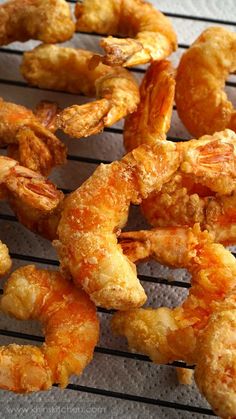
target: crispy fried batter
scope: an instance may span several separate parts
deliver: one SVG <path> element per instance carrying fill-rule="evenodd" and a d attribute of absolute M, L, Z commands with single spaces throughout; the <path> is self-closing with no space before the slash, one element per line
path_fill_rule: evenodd
<path fill-rule="evenodd" d="M 100 43 L 106 54 L 102 61 L 106 64 L 115 66 L 119 65 L 126 66 L 132 66 L 147 63 L 153 60 L 160 60 L 165 58 L 171 54 L 177 47 L 177 42 L 176 35 L 170 21 L 151 4 L 143 0 L 85 0 L 76 4 L 76 12 L 77 21 L 76 26 L 79 31 L 94 32 L 102 34 L 123 36 L 125 39 L 110 37 L 103 39 Z"/>
<path fill-rule="evenodd" d="M 75 105 L 67 108 L 58 115 L 58 127 L 62 128 L 66 133 L 76 138 L 85 137 L 99 132 L 106 126 L 112 125 L 120 119 L 135 110 L 139 101 L 139 91 L 138 86 L 131 73 L 122 68 L 112 68 L 101 63 L 94 67 L 90 67 L 90 60 L 94 54 L 89 51 L 70 48 L 61 48 L 57 46 L 49 45 L 42 45 L 30 52 L 26 52 L 24 55 L 21 71 L 23 75 L 30 84 L 45 88 L 66 91 L 73 93 L 81 93 L 87 96 L 96 96 L 99 100 L 83 105 Z"/>
<path fill-rule="evenodd" d="M 0 45 L 6 45 L 15 41 L 20 41 L 24 42 L 31 39 L 37 39 L 47 43 L 63 42 L 71 38 L 75 30 L 75 25 L 72 19 L 68 3 L 64 0 L 12 0 L 0 5 Z"/>
<path fill-rule="evenodd" d="M 236 68 L 236 33 L 230 31 L 222 27 L 211 27 L 206 29 L 183 55 L 178 67 L 176 81 L 176 102 L 178 113 L 184 124 L 191 134 L 198 137 L 204 134 L 210 134 L 222 130 L 226 128 L 230 128 L 236 131 L 236 113 L 231 102 L 227 98 L 224 88 L 225 82 L 229 74 L 235 72 Z"/>

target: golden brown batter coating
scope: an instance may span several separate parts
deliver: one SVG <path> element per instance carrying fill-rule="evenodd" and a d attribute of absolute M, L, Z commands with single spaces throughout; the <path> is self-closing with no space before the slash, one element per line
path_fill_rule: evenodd
<path fill-rule="evenodd" d="M 12 42 L 17 41 L 24 42 L 31 39 L 36 39 L 46 43 L 64 42 L 72 37 L 75 30 L 75 25 L 72 19 L 68 3 L 64 0 L 12 0 L 0 5 L 0 45 L 6 45 Z"/>

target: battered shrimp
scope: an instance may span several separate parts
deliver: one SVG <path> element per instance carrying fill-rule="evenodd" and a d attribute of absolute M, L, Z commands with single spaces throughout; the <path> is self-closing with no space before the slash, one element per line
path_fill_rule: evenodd
<path fill-rule="evenodd" d="M 52 45 L 42 45 L 29 52 L 25 52 L 21 68 L 22 74 L 29 83 L 44 88 L 49 88 L 55 90 L 61 90 L 77 94 L 81 93 L 87 96 L 96 96 L 98 100 L 82 105 L 74 105 L 61 112 L 58 117 L 58 127 L 62 129 L 66 133 L 76 138 L 85 137 L 99 132 L 106 126 L 112 125 L 120 119 L 135 110 L 139 101 L 139 91 L 137 83 L 131 73 L 120 67 L 112 68 L 101 63 L 93 69 L 89 63 L 94 53 L 84 50 L 69 48 L 62 48 Z"/>
<path fill-rule="evenodd" d="M 222 27 L 211 27 L 206 29 L 183 55 L 178 68 L 176 80 L 176 103 L 179 116 L 190 133 L 195 136 L 200 136 L 204 134 L 210 134 L 223 129 L 228 128 L 236 131 L 236 113 L 232 104 L 227 98 L 226 94 L 223 89 L 229 73 L 234 73 L 236 69 L 236 33 L 230 31 Z"/>
<path fill-rule="evenodd" d="M 177 151 L 176 143 L 160 142 L 152 148 L 148 146 L 141 146 L 125 156 L 122 160 L 108 165 L 100 165 L 85 183 L 65 200 L 63 213 L 58 228 L 59 240 L 54 242 L 59 254 L 60 261 L 64 272 L 69 272 L 74 279 L 75 283 L 80 285 L 90 296 L 96 305 L 124 310 L 142 305 L 146 299 L 145 293 L 137 278 L 136 268 L 122 252 L 121 248 L 117 243 L 116 232 L 126 224 L 130 203 L 137 204 L 154 189 L 159 189 L 177 169 L 180 163 L 180 155 Z"/>
<path fill-rule="evenodd" d="M 177 360 L 182 360 L 190 364 L 196 363 L 198 359 L 196 345 L 202 330 L 206 327 L 210 316 L 214 312 L 216 303 L 223 300 L 229 291 L 235 287 L 236 269 L 236 262 L 234 256 L 220 244 L 214 243 L 208 231 L 201 232 L 199 225 L 195 225 L 192 229 L 187 227 L 173 228 L 161 228 L 149 231 L 123 233 L 122 238 L 125 242 L 122 246 L 125 252 L 132 261 L 138 261 L 152 257 L 159 262 L 172 267 L 188 269 L 192 276 L 190 292 L 188 296 L 181 306 L 174 308 L 163 307 L 155 309 L 135 309 L 122 313 L 116 313 L 113 318 L 112 325 L 114 332 L 127 337 L 130 348 L 145 353 L 155 362 L 159 364 L 171 362 Z"/>
<path fill-rule="evenodd" d="M 206 398 L 211 405 L 216 414 L 222 418 L 228 419 L 236 417 L 236 389 L 235 378 L 236 362 L 235 339 L 236 317 L 236 289 L 234 288 L 226 297 L 224 301 L 216 304 L 215 311 L 212 315 L 198 342 L 197 349 L 197 355 L 198 361 L 195 370 L 195 380 L 201 392 Z"/>
<path fill-rule="evenodd" d="M 51 108 L 50 120 L 45 121 L 45 115 L 39 114 L 40 119 L 43 123 L 40 122 L 36 115 L 30 110 L 22 106 L 7 102 L 0 98 L 0 146 L 8 145 L 10 156 L 16 158 L 24 166 L 30 169 L 41 173 L 46 176 L 54 166 L 65 163 L 67 150 L 65 146 L 48 128 L 53 129 L 53 119 L 54 119 L 52 107 Z M 40 104 L 40 113 L 43 107 L 45 111 L 46 104 Z"/>
<path fill-rule="evenodd" d="M 100 44 L 105 51 L 105 56 L 102 61 L 109 65 L 121 65 L 127 67 L 147 63 L 153 60 L 160 60 L 165 58 L 175 51 L 177 46 L 177 40 L 175 32 L 170 21 L 151 4 L 143 0 L 85 0 L 82 2 L 77 3 L 75 12 L 77 20 L 76 27 L 79 31 L 92 32 L 103 34 L 123 36 L 129 38 L 114 38 L 112 36 L 102 40 Z"/>
<path fill-rule="evenodd" d="M 50 214 L 51 211 L 55 210 L 61 201 L 62 195 L 51 182 L 47 181 L 43 176 L 19 165 L 17 161 L 4 156 L 0 156 L 0 178 L 1 198 L 12 199 L 18 202 L 18 205 L 24 205 L 29 208 L 36 209 L 44 213 Z"/>
<path fill-rule="evenodd" d="M 10 270 L 11 266 L 12 265 L 7 246 L 0 241 L 0 277 L 4 275 Z"/>
<path fill-rule="evenodd" d="M 98 340 L 99 330 L 99 324 L 94 305 L 83 291 L 78 289 L 69 281 L 65 280 L 59 272 L 54 271 L 39 270 L 32 266 L 27 266 L 17 270 L 11 275 L 4 288 L 4 292 L 0 302 L 0 307 L 3 312 L 21 320 L 36 319 L 42 322 L 45 335 L 45 342 L 41 347 L 31 346 L 22 346 L 14 344 L 0 347 L 0 388 L 20 393 L 25 393 L 49 389 L 56 382 L 63 388 L 67 386 L 70 375 L 74 374 L 79 375 L 92 359 L 94 348 Z"/>
<path fill-rule="evenodd" d="M 175 72 L 170 62 L 166 61 L 152 63 L 145 74 L 140 87 L 140 102 L 135 112 L 125 118 L 124 133 L 124 144 L 127 151 L 130 151 L 141 144 L 155 144 L 156 139 L 166 139 L 166 133 L 169 131 L 175 92 Z"/>
<path fill-rule="evenodd" d="M 19 41 L 24 42 L 30 39 L 37 39 L 47 43 L 63 42 L 71 38 L 75 30 L 75 25 L 72 19 L 69 6 L 67 2 L 63 0 L 12 0 L 0 5 L 0 45 L 5 45 L 15 41 Z"/>

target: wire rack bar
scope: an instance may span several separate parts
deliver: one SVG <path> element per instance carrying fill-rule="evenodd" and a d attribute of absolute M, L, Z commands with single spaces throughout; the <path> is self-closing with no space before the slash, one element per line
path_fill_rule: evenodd
<path fill-rule="evenodd" d="M 67 389 L 85 392 L 87 393 L 105 396 L 120 399 L 129 401 L 133 401 L 146 404 L 165 407 L 178 410 L 198 413 L 212 416 L 216 416 L 213 411 L 209 409 L 196 406 L 181 404 L 182 403 L 171 402 L 159 399 L 156 399 L 139 396 L 134 395 L 126 393 L 122 393 L 108 390 L 74 384 L 68 384 Z"/>

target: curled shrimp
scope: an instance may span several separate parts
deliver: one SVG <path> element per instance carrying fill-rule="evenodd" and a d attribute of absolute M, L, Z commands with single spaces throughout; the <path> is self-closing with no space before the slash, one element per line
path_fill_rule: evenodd
<path fill-rule="evenodd" d="M 133 262 L 153 258 L 159 262 L 169 266 L 188 269 L 192 276 L 189 294 L 181 306 L 174 308 L 163 307 L 155 309 L 135 309 L 125 312 L 119 312 L 114 315 L 112 322 L 112 326 L 115 333 L 126 336 L 130 348 L 145 353 L 155 362 L 159 364 L 171 362 L 177 360 L 182 360 L 190 364 L 198 362 L 196 347 L 200 334 L 208 324 L 209 318 L 214 311 L 216 303 L 223 300 L 227 294 L 235 287 L 236 263 L 234 256 L 222 245 L 214 242 L 210 234 L 206 231 L 202 232 L 197 224 L 192 228 L 185 227 L 173 228 L 160 228 L 148 231 L 130 232 L 122 234 L 121 238 L 124 242 L 122 246 L 126 254 Z"/>
<path fill-rule="evenodd" d="M 134 150 L 120 161 L 114 162 L 108 165 L 100 165 L 89 179 L 79 188 L 68 196 L 64 202 L 63 210 L 57 231 L 59 239 L 54 242 L 59 255 L 63 271 L 71 274 L 76 284 L 82 286 L 96 304 L 108 308 L 117 308 L 122 310 L 142 305 L 146 299 L 145 293 L 137 278 L 136 268 L 122 252 L 122 248 L 118 245 L 116 234 L 126 223 L 131 202 L 137 204 L 154 189 L 160 188 L 169 178 L 178 167 L 180 158 L 179 154 L 176 150 L 176 144 L 159 142 L 153 149 L 147 146 L 141 146 Z"/>
<path fill-rule="evenodd" d="M 15 41 L 19 41 L 24 42 L 31 39 L 37 39 L 47 43 L 63 42 L 71 38 L 75 30 L 75 25 L 72 19 L 69 6 L 65 0 L 21 0 L 20 2 L 17 0 L 12 0 L 0 5 L 0 45 L 5 45 Z"/>
<path fill-rule="evenodd" d="M 222 418 L 227 419 L 236 417 L 236 391 L 235 378 L 236 362 L 235 339 L 236 317 L 236 289 L 234 288 L 226 297 L 223 302 L 218 302 L 212 315 L 206 327 L 200 337 L 197 347 L 197 353 L 198 361 L 195 370 L 195 377 L 196 383 L 201 392 L 206 398 L 211 405 L 216 414 Z"/>
<path fill-rule="evenodd" d="M 170 127 L 175 91 L 175 71 L 170 62 L 166 60 L 159 62 L 153 62 L 146 72 L 140 87 L 140 103 L 139 103 L 136 111 L 126 117 L 124 128 L 124 144 L 127 151 L 130 151 L 141 144 L 155 144 L 156 139 L 166 139 L 166 134 Z"/>
<path fill-rule="evenodd" d="M 3 312 L 20 320 L 37 319 L 43 324 L 45 336 L 45 343 L 40 347 L 28 345 L 24 346 L 13 344 L 0 347 L 0 388 L 20 393 L 25 393 L 49 389 L 54 383 L 58 383 L 63 388 L 67 386 L 70 375 L 74 374 L 79 375 L 92 359 L 94 348 L 98 340 L 99 325 L 95 306 L 84 292 L 78 289 L 69 281 L 65 280 L 61 274 L 55 271 L 39 270 L 32 266 L 26 266 L 15 271 L 10 277 L 4 287 L 4 292 L 0 302 L 0 308 Z"/>
<path fill-rule="evenodd" d="M 94 54 L 89 51 L 70 48 L 62 48 L 52 45 L 41 45 L 30 52 L 26 52 L 24 55 L 21 71 L 26 80 L 32 85 L 55 90 L 61 90 L 76 93 L 82 93 L 87 96 L 96 96 L 98 100 L 82 105 L 74 105 L 61 112 L 58 117 L 58 127 L 62 129 L 66 133 L 77 138 L 84 137 L 100 132 L 104 127 L 112 125 L 120 119 L 135 110 L 139 101 L 139 91 L 138 86 L 131 73 L 121 67 L 112 68 L 101 63 L 97 67 L 91 68 L 89 62 Z"/>
<path fill-rule="evenodd" d="M 10 269 L 12 264 L 11 260 L 7 246 L 3 243 L 2 243 L 0 239 L 0 277 L 6 274 Z"/>
<path fill-rule="evenodd" d="M 222 161 L 221 171 L 225 170 L 225 163 L 229 158 L 234 160 L 236 135 L 231 131 L 227 130 L 214 134 L 211 138 L 215 140 L 206 151 L 201 173 L 196 176 L 193 166 L 197 166 L 197 162 L 193 163 L 191 171 L 185 170 L 180 170 L 173 175 L 169 182 L 163 185 L 161 191 L 153 191 L 141 204 L 143 213 L 152 226 L 176 226 L 187 225 L 192 227 L 196 223 L 200 223 L 202 229 L 206 229 L 214 235 L 216 241 L 226 244 L 232 244 L 236 242 L 236 210 L 236 198 L 234 186 L 230 191 L 224 188 L 216 190 L 214 183 L 206 185 L 203 180 L 208 170 Z M 159 63 L 152 63 L 145 75 L 140 88 L 140 102 L 136 112 L 126 118 L 124 130 L 124 141 L 126 149 L 130 150 L 142 143 L 153 144 L 161 139 L 165 140 L 169 128 L 174 99 L 175 81 L 173 68 L 167 60 Z M 235 170 L 233 163 L 230 177 L 234 177 Z M 197 141 L 204 141 L 210 137 L 204 136 Z M 216 152 L 219 145 L 222 151 Z M 219 144 L 225 140 L 225 146 Z M 218 177 L 215 171 L 215 179 Z M 191 147 L 192 152 L 195 147 Z"/>
<path fill-rule="evenodd" d="M 55 119 L 55 104 L 51 106 L 49 113 L 48 120 L 46 120 L 46 114 L 42 115 L 42 107 L 45 113 L 46 103 L 40 103 L 40 110 L 36 111 L 36 115 L 30 110 L 22 106 L 0 99 L 0 145 L 8 145 L 10 157 L 14 157 L 24 166 L 30 169 L 41 173 L 46 176 L 54 166 L 66 162 L 66 146 L 47 128 L 54 129 L 53 122 Z M 37 118 L 37 112 L 39 112 L 39 118 Z"/>
<path fill-rule="evenodd" d="M 236 60 L 235 56 L 236 48 L 236 34 L 222 27 L 211 27 L 206 29 L 183 55 L 178 66 L 176 81 L 176 102 L 178 114 L 186 127 L 193 136 L 200 136 L 204 134 L 210 134 L 223 129 L 228 128 L 236 131 L 236 113 L 231 102 L 227 98 L 224 88 L 225 82 L 229 74 L 235 72 L 236 68 Z"/>
<path fill-rule="evenodd" d="M 151 4 L 143 0 L 105 0 L 101 2 L 97 0 L 85 0 L 82 2 L 77 3 L 75 12 L 77 20 L 76 27 L 79 31 L 92 32 L 103 34 L 123 36 L 129 38 L 115 38 L 111 36 L 102 40 L 100 44 L 105 51 L 104 63 L 110 65 L 132 66 L 147 63 L 153 60 L 160 60 L 165 58 L 171 54 L 177 47 L 177 38 L 171 23 L 168 19 Z"/>

